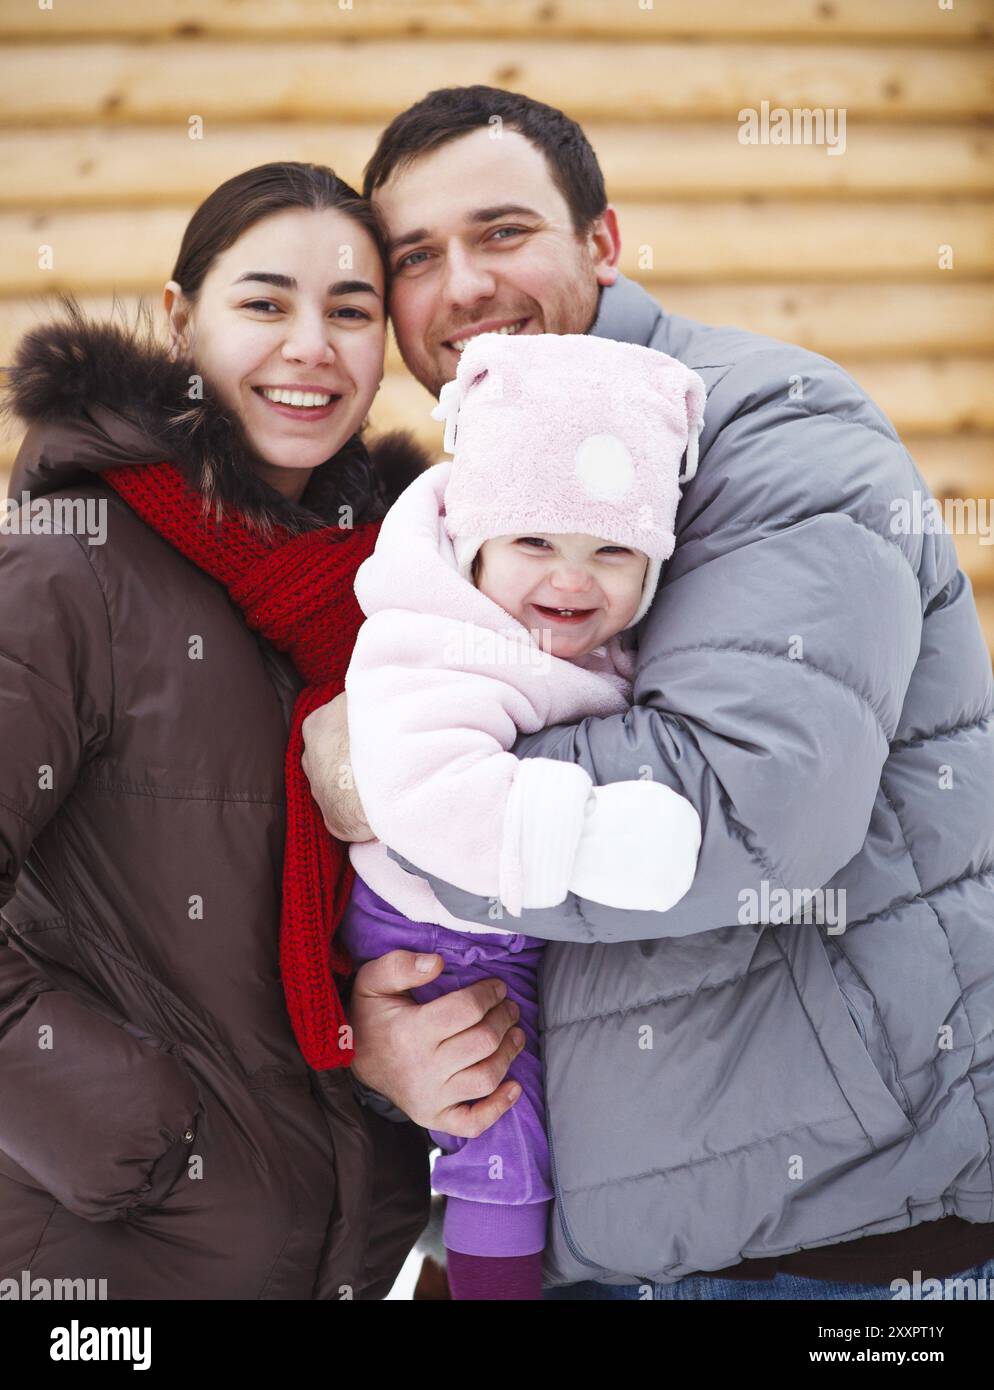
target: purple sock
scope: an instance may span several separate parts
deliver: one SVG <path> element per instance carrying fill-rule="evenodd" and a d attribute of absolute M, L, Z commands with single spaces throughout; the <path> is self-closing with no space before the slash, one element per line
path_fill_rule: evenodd
<path fill-rule="evenodd" d="M 447 1272 L 451 1296 L 453 1301 L 539 1301 L 542 1297 L 542 1252 L 522 1256 L 498 1257 L 471 1255 L 447 1249 Z"/>

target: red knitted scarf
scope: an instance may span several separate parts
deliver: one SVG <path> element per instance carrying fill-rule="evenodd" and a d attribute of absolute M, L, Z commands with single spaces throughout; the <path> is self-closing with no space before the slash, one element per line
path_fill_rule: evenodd
<path fill-rule="evenodd" d="M 294 706 L 285 765 L 287 815 L 280 937 L 280 967 L 289 1014 L 301 1053 L 313 1069 L 324 1070 L 350 1065 L 353 1055 L 350 1033 L 332 973 L 349 974 L 353 962 L 332 940 L 351 893 L 354 875 L 345 847 L 328 833 L 301 766 L 303 746 L 301 724 L 308 714 L 341 692 L 356 637 L 364 617 L 352 590 L 356 569 L 372 551 L 380 527 L 368 523 L 343 535 L 328 528 L 296 535 L 276 525 L 270 539 L 261 538 L 238 516 L 227 515 L 215 528 L 203 518 L 202 498 L 191 489 L 175 466 L 166 462 L 111 468 L 101 475 L 148 525 L 225 588 L 243 611 L 247 625 L 290 656 L 305 685 Z"/>

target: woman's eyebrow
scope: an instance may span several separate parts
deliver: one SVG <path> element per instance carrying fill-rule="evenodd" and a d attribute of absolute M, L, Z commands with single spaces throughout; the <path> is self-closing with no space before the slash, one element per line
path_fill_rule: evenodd
<path fill-rule="evenodd" d="M 293 277 L 277 273 L 257 272 L 246 272 L 240 276 L 232 283 L 237 284 L 245 282 L 259 282 L 273 285 L 275 287 L 292 290 L 297 288 L 297 280 Z"/>
<path fill-rule="evenodd" d="M 260 282 L 293 291 L 299 287 L 294 277 L 276 273 L 262 272 L 246 272 L 235 280 L 232 284 L 239 284 L 245 282 Z M 369 293 L 379 298 L 378 292 L 372 284 L 359 280 L 345 280 L 329 285 L 327 291 L 329 296 L 337 296 L 358 293 Z"/>
<path fill-rule="evenodd" d="M 359 280 L 347 280 L 334 283 L 328 287 L 328 295 L 336 296 L 360 293 L 369 293 L 379 298 L 378 292 L 372 284 Z"/>

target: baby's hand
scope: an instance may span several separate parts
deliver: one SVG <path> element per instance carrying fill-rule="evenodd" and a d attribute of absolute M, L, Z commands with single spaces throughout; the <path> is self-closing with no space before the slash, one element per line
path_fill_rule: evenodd
<path fill-rule="evenodd" d="M 316 709 L 302 723 L 304 750 L 301 762 L 315 800 L 321 810 L 326 828 L 337 839 L 348 842 L 365 842 L 375 837 L 367 821 L 352 775 L 350 760 L 346 693 L 342 692 L 327 704 Z"/>
<path fill-rule="evenodd" d="M 665 912 L 683 897 L 693 883 L 701 841 L 701 821 L 692 803 L 662 783 L 633 780 L 593 788 L 586 810 L 586 817 L 569 881 L 569 890 L 584 899 L 620 909 Z"/>

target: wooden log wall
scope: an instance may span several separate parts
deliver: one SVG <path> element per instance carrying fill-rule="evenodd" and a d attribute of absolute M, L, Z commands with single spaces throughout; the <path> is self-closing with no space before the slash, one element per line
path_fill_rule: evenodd
<path fill-rule="evenodd" d="M 191 211 L 219 182 L 250 165 L 283 158 L 326 162 L 357 186 L 379 129 L 398 111 L 435 87 L 478 81 L 525 91 L 581 119 L 600 158 L 623 227 L 623 267 L 671 311 L 797 341 L 842 363 L 890 415 L 939 498 L 994 498 L 994 0 L 708 0 L 690 7 L 679 0 L 64 0 L 1 0 L 0 5 L 0 236 L 0 364 L 8 361 L 19 334 L 46 316 L 46 295 L 69 288 L 95 312 L 109 312 L 112 299 L 158 298 Z M 846 153 L 832 156 L 823 144 L 742 145 L 738 112 L 772 108 L 846 109 Z M 438 445 L 429 396 L 406 374 L 393 344 L 373 419 L 377 428 L 403 424 Z M 965 534 L 956 541 L 994 651 L 994 545 Z M 0 442 L 0 482 L 17 449 L 14 436 Z M 51 269 L 37 267 L 41 244 L 54 248 Z M 191 116 L 203 121 L 203 139 L 189 139 Z"/>

